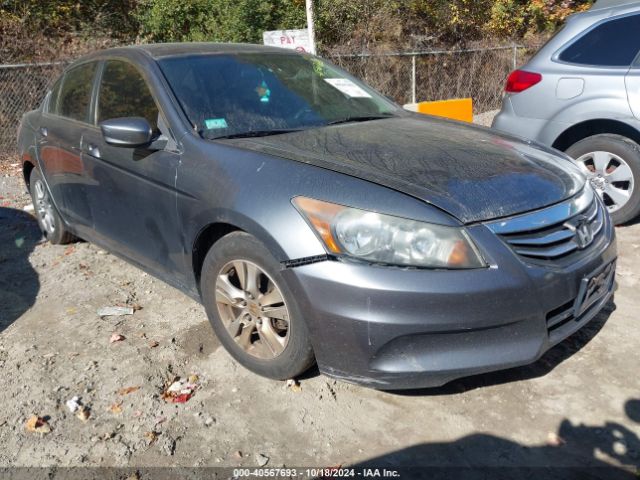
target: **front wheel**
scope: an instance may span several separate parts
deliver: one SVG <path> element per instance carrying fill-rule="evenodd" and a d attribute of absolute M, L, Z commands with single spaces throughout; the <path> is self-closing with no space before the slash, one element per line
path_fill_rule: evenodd
<path fill-rule="evenodd" d="M 603 200 L 615 224 L 622 224 L 633 220 L 640 212 L 640 186 L 638 182 L 640 178 L 640 145 L 620 135 L 602 134 L 586 138 L 576 143 L 565 152 L 575 159 L 576 163 L 587 176 L 591 184 Z"/>
<path fill-rule="evenodd" d="M 314 357 L 307 327 L 293 295 L 280 274 L 281 265 L 255 237 L 243 232 L 234 232 L 227 235 L 214 244 L 204 260 L 201 278 L 201 289 L 204 306 L 213 329 L 226 350 L 241 364 L 255 373 L 270 378 L 283 380 L 296 377 L 313 365 Z"/>

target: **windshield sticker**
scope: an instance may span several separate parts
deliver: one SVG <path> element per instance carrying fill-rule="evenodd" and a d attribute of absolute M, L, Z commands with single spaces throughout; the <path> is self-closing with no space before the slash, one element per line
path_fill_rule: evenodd
<path fill-rule="evenodd" d="M 207 119 L 204 121 L 206 128 L 210 130 L 217 129 L 223 129 L 228 127 L 227 123 L 225 119 L 226 118 L 216 118 L 214 119 Z"/>
<path fill-rule="evenodd" d="M 371 98 L 370 94 L 350 80 L 345 78 L 325 78 L 324 80 L 338 90 L 349 97 L 354 98 Z"/>

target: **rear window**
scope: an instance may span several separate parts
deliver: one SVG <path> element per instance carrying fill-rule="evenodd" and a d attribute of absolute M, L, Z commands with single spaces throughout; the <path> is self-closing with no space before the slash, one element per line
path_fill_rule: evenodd
<path fill-rule="evenodd" d="M 640 50 L 640 15 L 633 15 L 608 21 L 592 29 L 562 51 L 558 58 L 562 61 L 575 64 L 584 65 L 610 67 L 629 67 Z"/>

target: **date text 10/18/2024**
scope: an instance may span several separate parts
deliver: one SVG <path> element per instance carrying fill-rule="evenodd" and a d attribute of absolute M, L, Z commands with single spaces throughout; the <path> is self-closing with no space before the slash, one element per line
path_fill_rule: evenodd
<path fill-rule="evenodd" d="M 233 470 L 233 477 L 238 479 L 258 477 L 267 478 L 280 478 L 319 479 L 346 478 L 400 478 L 400 474 L 397 470 L 393 470 L 381 468 L 343 468 L 328 467 L 324 468 L 241 468 Z"/>

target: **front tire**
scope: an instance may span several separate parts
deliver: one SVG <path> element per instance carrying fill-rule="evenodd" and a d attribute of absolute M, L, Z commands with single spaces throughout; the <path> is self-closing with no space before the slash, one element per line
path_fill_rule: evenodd
<path fill-rule="evenodd" d="M 254 237 L 244 232 L 232 232 L 215 243 L 208 253 L 203 264 L 200 284 L 203 303 L 210 322 L 218 338 L 227 351 L 241 364 L 255 373 L 269 378 L 281 380 L 297 377 L 311 367 L 315 361 L 307 327 L 293 295 L 281 275 L 281 265 L 266 248 Z"/>
<path fill-rule="evenodd" d="M 631 221 L 640 214 L 640 159 L 640 145 L 623 136 L 610 134 L 601 134 L 589 137 L 578 142 L 567 149 L 566 153 L 575 159 L 577 165 L 588 176 L 589 180 L 603 200 L 613 220 L 616 225 Z"/>
<path fill-rule="evenodd" d="M 31 196 L 38 224 L 43 234 L 48 241 L 53 244 L 66 244 L 72 242 L 75 238 L 66 228 L 64 223 L 51 199 L 49 192 L 39 171 L 35 168 L 31 171 L 29 183 Z"/>

